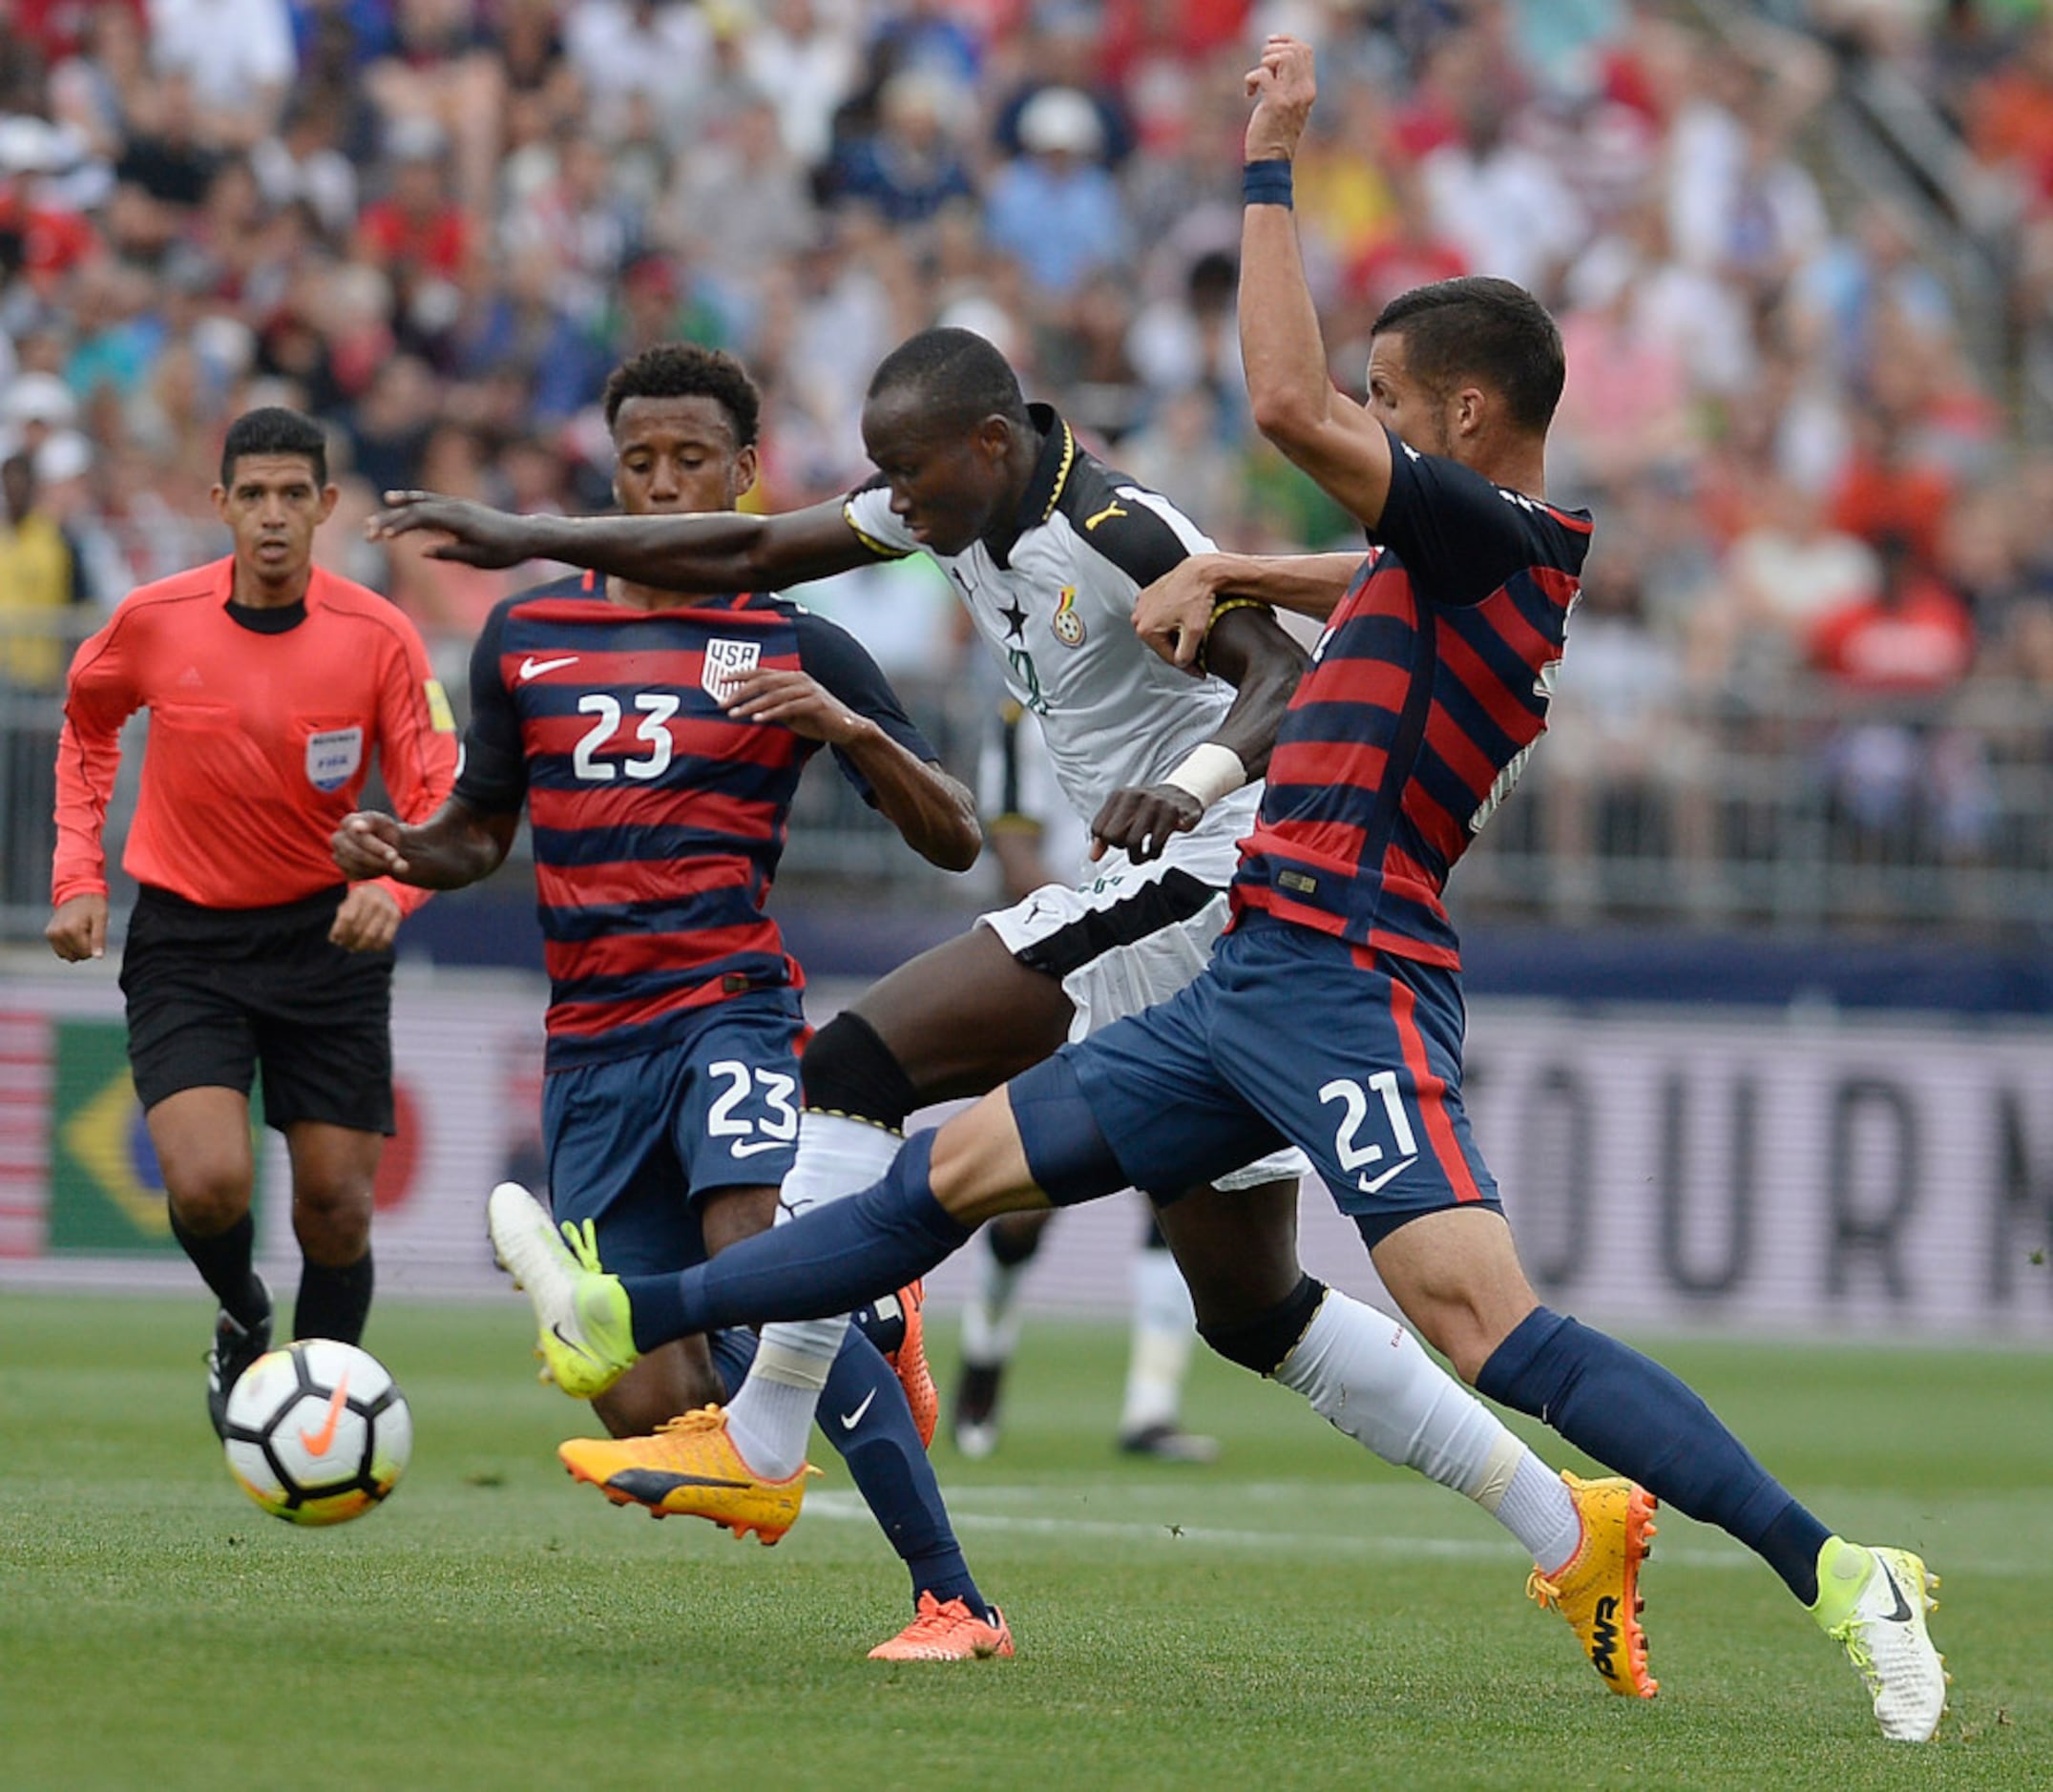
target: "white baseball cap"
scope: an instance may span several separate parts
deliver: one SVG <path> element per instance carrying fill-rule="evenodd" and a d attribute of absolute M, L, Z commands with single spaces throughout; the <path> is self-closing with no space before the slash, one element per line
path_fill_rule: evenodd
<path fill-rule="evenodd" d="M 1049 87 L 1035 95 L 1021 111 L 1017 130 L 1021 145 L 1033 153 L 1066 152 L 1082 157 L 1096 157 L 1103 147 L 1103 129 L 1096 107 L 1086 95 L 1071 87 Z"/>
<path fill-rule="evenodd" d="M 0 399 L 0 417 L 14 425 L 35 422 L 57 427 L 70 427 L 76 418 L 78 403 L 62 378 L 46 372 L 30 372 L 17 375 Z"/>

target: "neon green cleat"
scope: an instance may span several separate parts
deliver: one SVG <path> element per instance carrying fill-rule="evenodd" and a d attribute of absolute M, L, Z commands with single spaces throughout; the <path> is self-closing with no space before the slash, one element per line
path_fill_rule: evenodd
<path fill-rule="evenodd" d="M 571 1396 L 587 1400 L 606 1391 L 636 1360 L 627 1298 L 618 1279 L 600 1270 L 591 1220 L 558 1228 L 534 1198 L 516 1182 L 503 1182 L 494 1188 L 488 1202 L 488 1224 L 496 1261 L 530 1296 L 538 1323 L 538 1349 L 551 1380 Z"/>
<path fill-rule="evenodd" d="M 1855 1546 L 1834 1536 L 1821 1547 L 1818 1563 L 1819 1598 L 1811 1610 L 1820 1628 L 1842 1645 L 1871 1692 L 1875 1715 L 1886 1738 L 1903 1741 L 1924 1741 L 1932 1739 L 1946 1709 L 1948 1676 L 1927 1631 L 1926 1617 L 1938 1605 L 1930 1595 L 1939 1583 L 1917 1554 L 1903 1549 Z"/>

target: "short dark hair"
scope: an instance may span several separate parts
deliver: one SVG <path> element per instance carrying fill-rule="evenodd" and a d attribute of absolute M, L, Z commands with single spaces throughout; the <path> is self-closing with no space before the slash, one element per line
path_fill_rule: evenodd
<path fill-rule="evenodd" d="M 220 471 L 220 485 L 232 486 L 237 460 L 245 456 L 269 455 L 301 455 L 310 462 L 316 487 L 325 487 L 328 482 L 327 445 L 325 434 L 317 423 L 303 414 L 283 406 L 263 406 L 241 414 L 232 422 L 223 443 Z"/>
<path fill-rule="evenodd" d="M 1562 390 L 1566 364 L 1561 335 L 1550 314 L 1528 291 L 1506 280 L 1462 276 L 1414 288 L 1390 301 L 1375 321 L 1371 335 L 1402 334 L 1410 371 L 1429 387 L 1446 390 L 1464 378 L 1474 378 L 1501 394 L 1517 426 L 1542 433 L 1550 424 Z"/>
<path fill-rule="evenodd" d="M 754 446 L 759 436 L 761 392 L 742 364 L 733 355 L 692 343 L 662 344 L 643 351 L 614 369 L 603 387 L 602 406 L 609 431 L 615 424 L 620 407 L 631 398 L 708 397 L 722 406 L 729 414 L 739 447 Z"/>
<path fill-rule="evenodd" d="M 1017 376 L 1008 361 L 987 338 L 967 329 L 937 326 L 914 335 L 889 353 L 876 368 L 867 392 L 870 399 L 889 391 L 909 390 L 918 395 L 937 425 L 953 429 L 970 429 L 995 414 L 1025 428 L 1030 422 Z"/>

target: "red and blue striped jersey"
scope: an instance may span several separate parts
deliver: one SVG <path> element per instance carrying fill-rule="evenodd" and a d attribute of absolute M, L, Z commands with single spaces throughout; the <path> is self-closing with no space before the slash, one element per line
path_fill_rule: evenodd
<path fill-rule="evenodd" d="M 1391 491 L 1371 541 L 1378 546 L 1330 619 L 1279 732 L 1254 832 L 1245 840 L 1232 893 L 1236 915 L 1246 907 L 1412 959 L 1456 968 L 1459 948 L 1440 897 L 1452 866 L 1515 782 L 1542 730 L 1592 526 L 1587 511 L 1567 511 L 1491 483 L 1452 460 L 1416 453 L 1393 436 Z"/>
<path fill-rule="evenodd" d="M 788 812 L 803 767 L 820 744 L 783 726 L 730 719 L 716 698 L 724 678 L 755 667 L 800 668 L 924 761 L 937 759 L 868 654 L 840 627 L 775 595 L 747 594 L 651 612 L 611 603 L 589 573 L 513 595 L 493 610 L 472 653 L 471 722 L 453 798 L 479 814 L 529 811 L 551 998 L 547 1068 L 624 1056 L 665 1045 L 702 1008 L 756 988 L 802 987 L 803 976 L 764 908 L 786 840 Z M 868 781 L 836 751 L 843 771 L 869 799 Z"/>

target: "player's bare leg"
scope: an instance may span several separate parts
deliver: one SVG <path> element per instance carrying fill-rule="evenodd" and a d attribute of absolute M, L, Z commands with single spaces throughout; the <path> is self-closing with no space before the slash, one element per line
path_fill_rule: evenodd
<path fill-rule="evenodd" d="M 294 1318 L 294 1338 L 328 1338 L 354 1344 L 362 1339 L 372 1296 L 374 1277 L 370 1240 L 375 1178 L 385 1141 L 377 1133 L 314 1121 L 295 1121 L 284 1130 L 293 1181 L 293 1224 L 304 1261 Z"/>
<path fill-rule="evenodd" d="M 219 1085 L 181 1090 L 150 1107 L 145 1117 L 166 1195 L 172 1232 L 220 1303 L 212 1344 L 208 1354 L 208 1411 L 218 1434 L 223 1430 L 227 1393 L 241 1371 L 270 1347 L 273 1308 L 269 1292 L 253 1268 L 254 1228 L 250 1213 L 255 1169 L 247 1098 L 241 1092 Z"/>

